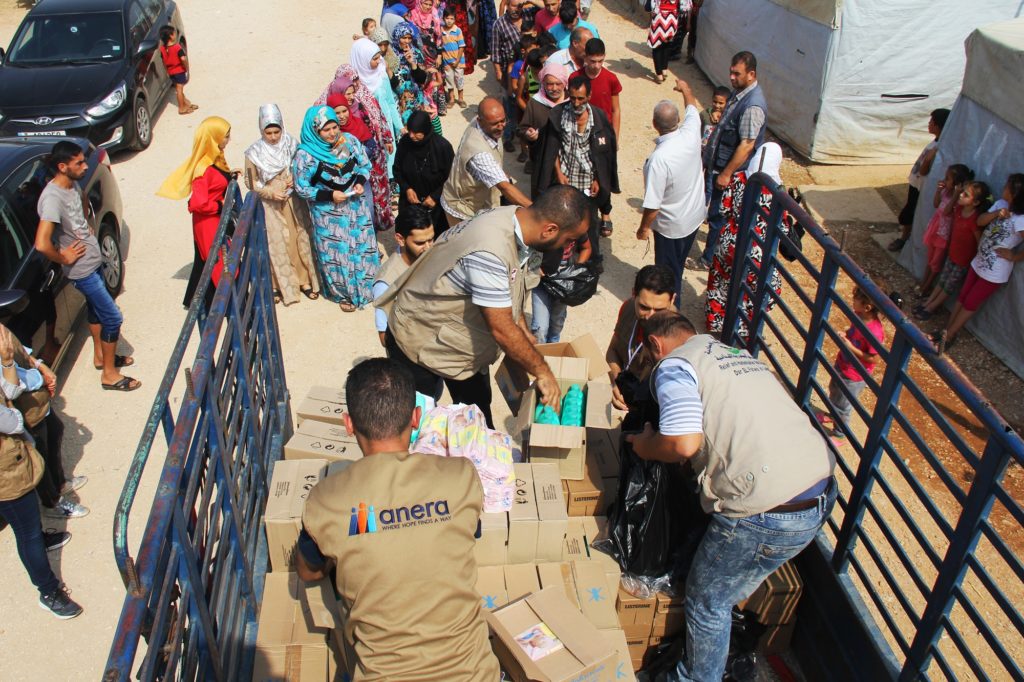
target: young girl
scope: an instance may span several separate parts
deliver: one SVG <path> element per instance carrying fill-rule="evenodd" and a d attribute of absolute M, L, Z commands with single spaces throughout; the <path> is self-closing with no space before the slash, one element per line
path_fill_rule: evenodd
<path fill-rule="evenodd" d="M 971 261 L 977 252 L 981 229 L 978 224 L 979 217 L 987 210 L 990 203 L 990 190 L 984 182 L 967 182 L 959 195 L 953 218 L 953 223 L 949 243 L 948 257 L 938 278 L 934 289 L 926 302 L 914 308 L 913 314 L 917 319 L 925 321 L 931 318 L 949 296 L 955 296 L 959 291 L 967 275 Z"/>
<path fill-rule="evenodd" d="M 938 183 L 933 202 L 935 210 L 930 220 L 923 238 L 927 251 L 928 263 L 926 273 L 918 288 L 918 294 L 921 299 L 929 296 L 936 279 L 942 270 L 946 258 L 952 226 L 954 209 L 964 184 L 973 179 L 973 172 L 964 164 L 952 164 L 947 169 L 943 180 Z"/>
<path fill-rule="evenodd" d="M 958 333 L 983 303 L 1003 285 L 1008 281 L 1015 263 L 1024 259 L 1024 251 L 1014 251 L 1024 240 L 1024 173 L 1010 174 L 1002 192 L 1002 199 L 994 203 L 989 212 L 985 213 L 978 219 L 978 223 L 984 230 L 981 236 L 977 253 L 970 263 L 970 269 L 950 318 L 947 328 L 932 337 L 940 353 L 951 347 Z"/>
<path fill-rule="evenodd" d="M 834 364 L 839 377 L 829 380 L 829 401 L 843 426 L 837 428 L 828 414 L 819 412 L 817 419 L 824 426 L 833 425 L 831 440 L 835 446 L 842 446 L 846 441 L 846 432 L 842 429 L 850 430 L 849 418 L 853 410 L 852 400 L 856 400 L 865 387 L 867 375 L 871 374 L 877 363 L 878 349 L 885 341 L 885 332 L 876 306 L 864 292 L 855 286 L 852 297 L 853 311 L 874 339 L 875 344 L 863 334 L 857 325 L 852 325 L 847 331 Z M 878 281 L 879 286 L 885 291 L 885 282 Z M 850 359 L 855 358 L 863 367 L 863 372 L 858 364 Z"/>

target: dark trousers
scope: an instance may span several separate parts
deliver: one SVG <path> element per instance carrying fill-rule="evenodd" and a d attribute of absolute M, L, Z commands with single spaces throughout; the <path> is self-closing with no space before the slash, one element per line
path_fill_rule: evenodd
<path fill-rule="evenodd" d="M 44 459 L 45 465 L 44 474 L 36 489 L 42 504 L 49 508 L 55 507 L 61 496 L 61 490 L 66 482 L 62 459 L 61 448 L 64 429 L 62 422 L 51 409 L 50 414 L 41 422 L 29 430 L 35 441 L 36 448 Z"/>
<path fill-rule="evenodd" d="M 459 380 L 445 378 L 418 364 L 406 356 L 399 347 L 389 330 L 386 334 L 385 347 L 389 358 L 407 367 L 412 373 L 417 392 L 439 399 L 442 391 L 441 384 L 447 386 L 453 402 L 476 405 L 482 412 L 489 428 L 494 428 L 491 409 L 492 393 L 489 372 L 485 370 L 467 379 Z"/>
<path fill-rule="evenodd" d="M 697 42 L 697 29 L 699 21 L 700 7 L 695 6 L 691 9 L 690 16 L 690 28 L 688 36 L 688 44 L 687 51 L 690 56 L 694 55 Z"/>
<path fill-rule="evenodd" d="M 682 279 L 687 257 L 697 234 L 697 230 L 685 237 L 673 239 L 665 237 L 654 230 L 654 241 L 655 264 L 668 267 L 673 273 L 677 308 L 681 309 L 682 305 L 681 297 Z"/>
<path fill-rule="evenodd" d="M 14 500 L 0 502 L 0 515 L 5 518 L 14 533 L 19 557 L 29 575 L 31 581 L 42 595 L 48 594 L 58 588 L 60 584 L 50 566 L 43 537 L 38 501 L 35 491 L 33 490 Z"/>
<path fill-rule="evenodd" d="M 678 17 L 678 28 L 676 34 L 670 44 L 670 57 L 677 57 L 681 55 L 687 33 L 688 17 L 688 13 L 681 13 Z"/>
<path fill-rule="evenodd" d="M 672 43 L 663 43 L 652 49 L 652 55 L 654 63 L 654 69 L 656 74 L 660 76 L 668 69 L 669 59 L 672 49 Z"/>
<path fill-rule="evenodd" d="M 720 207 L 723 191 L 715 186 L 715 181 L 718 176 L 717 170 L 707 173 L 706 198 L 708 205 L 707 217 L 708 231 L 706 243 L 701 258 L 709 265 L 715 253 L 719 236 L 726 221 L 720 211 Z"/>

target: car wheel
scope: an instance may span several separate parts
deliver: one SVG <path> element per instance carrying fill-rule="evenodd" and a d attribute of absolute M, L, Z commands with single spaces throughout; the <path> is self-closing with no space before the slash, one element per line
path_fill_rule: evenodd
<path fill-rule="evenodd" d="M 141 97 L 137 97 L 133 108 L 132 119 L 132 125 L 133 131 L 131 142 L 131 148 L 136 151 L 140 151 L 146 149 L 150 144 L 152 140 L 152 122 L 150 113 L 145 100 Z"/>
<path fill-rule="evenodd" d="M 111 297 L 116 297 L 120 292 L 123 284 L 124 272 L 124 267 L 118 234 L 116 229 L 108 223 L 102 223 L 99 233 L 98 239 L 102 260 L 101 273 L 106 287 Z"/>

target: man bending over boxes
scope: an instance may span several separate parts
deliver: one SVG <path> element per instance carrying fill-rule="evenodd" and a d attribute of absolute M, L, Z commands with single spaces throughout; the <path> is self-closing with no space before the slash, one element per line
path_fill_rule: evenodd
<path fill-rule="evenodd" d="M 381 358 L 363 361 L 351 369 L 345 385 L 349 411 L 344 415 L 347 428 L 354 434 L 365 457 L 316 484 L 305 506 L 297 560 L 298 575 L 305 581 L 320 580 L 334 570 L 335 585 L 348 615 L 343 634 L 356 659 L 353 680 L 497 682 L 500 669 L 489 644 L 487 627 L 474 586 L 478 576 L 473 551 L 484 495 L 475 468 L 469 460 L 408 453 L 409 435 L 420 419 L 411 372 L 393 361 Z"/>
<path fill-rule="evenodd" d="M 675 463 L 690 461 L 701 482 L 702 507 L 712 516 L 687 577 L 684 606 L 687 630 L 686 657 L 669 676 L 670 680 L 721 681 L 729 648 L 732 605 L 750 596 L 767 576 L 808 546 L 827 518 L 835 502 L 834 457 L 821 436 L 765 364 L 741 350 L 724 345 L 708 335 L 696 335 L 693 325 L 676 311 L 664 311 L 644 322 L 645 344 L 656 364 L 651 375 L 651 391 L 660 406 L 659 432 L 647 424 L 641 434 L 627 436 L 636 454 L 643 459 Z"/>

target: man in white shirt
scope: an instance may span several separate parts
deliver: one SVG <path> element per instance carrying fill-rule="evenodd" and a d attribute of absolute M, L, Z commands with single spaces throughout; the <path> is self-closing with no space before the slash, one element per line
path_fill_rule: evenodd
<path fill-rule="evenodd" d="M 656 147 L 644 165 L 645 189 L 643 216 L 636 235 L 639 240 L 647 240 L 654 233 L 655 263 L 669 268 L 673 271 L 676 305 L 681 306 L 681 282 L 686 260 L 698 230 L 705 218 L 704 185 L 701 155 L 701 123 L 695 99 L 688 84 L 678 79 L 675 90 L 682 94 L 686 111 L 681 122 L 678 107 L 670 101 L 662 100 L 654 108 L 653 125 L 659 134 L 655 141 Z"/>
<path fill-rule="evenodd" d="M 570 42 L 569 46 L 561 49 L 551 55 L 549 60 L 566 66 L 571 74 L 585 66 L 585 47 L 588 41 L 595 37 L 594 33 L 586 27 L 578 26 L 570 34 Z"/>

